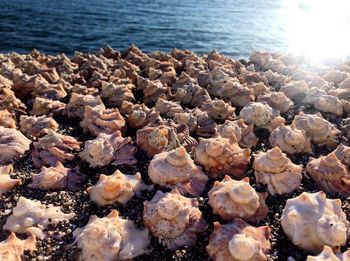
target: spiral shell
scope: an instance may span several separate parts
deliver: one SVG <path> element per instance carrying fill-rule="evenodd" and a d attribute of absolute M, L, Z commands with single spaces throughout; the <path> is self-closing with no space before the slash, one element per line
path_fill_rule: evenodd
<path fill-rule="evenodd" d="M 201 108 L 202 110 L 207 112 L 209 117 L 215 120 L 232 120 L 235 116 L 235 108 L 234 108 L 230 105 L 222 100 L 217 99 L 213 99 L 215 100 L 205 102 L 203 103 Z"/>
<path fill-rule="evenodd" d="M 293 101 L 289 98 L 282 92 L 271 92 L 266 94 L 259 96 L 258 95 L 257 102 L 265 102 L 271 107 L 276 110 L 280 111 L 280 113 L 285 113 L 294 105 Z"/>
<path fill-rule="evenodd" d="M 298 96 L 303 95 L 309 91 L 309 88 L 305 80 L 300 80 L 302 81 L 293 81 L 283 85 L 280 89 L 280 91 L 284 93 L 288 98 L 292 99 L 296 99 Z"/>
<path fill-rule="evenodd" d="M 116 84 L 109 82 L 102 81 L 102 85 L 101 92 L 101 97 L 106 99 L 107 103 L 106 104 L 107 106 L 120 107 L 123 101 L 134 102 L 135 100 L 132 90 L 135 86 L 132 84 L 126 83 L 128 84 Z"/>
<path fill-rule="evenodd" d="M 343 114 L 343 107 L 342 103 L 340 99 L 334 96 L 330 95 L 323 95 L 316 100 L 314 104 L 315 108 L 321 111 L 326 112 L 332 113 L 338 116 L 342 116 Z"/>
<path fill-rule="evenodd" d="M 350 196 L 350 174 L 347 168 L 337 157 L 335 151 L 325 156 L 321 156 L 317 159 L 311 158 L 306 168 L 307 171 L 310 175 L 322 188 L 325 192 L 330 194 L 339 193 L 346 197 Z"/>
<path fill-rule="evenodd" d="M 338 159 L 345 165 L 349 167 L 350 167 L 350 147 L 348 146 L 342 145 L 344 144 L 339 144 L 335 151 L 334 151 Z"/>
<path fill-rule="evenodd" d="M 208 193 L 209 200 L 208 203 L 213 209 L 214 214 L 218 214 L 223 220 L 232 220 L 239 217 L 247 221 L 258 222 L 266 217 L 268 213 L 268 210 L 265 204 L 265 200 L 268 194 L 264 193 L 257 193 L 249 184 L 249 178 L 245 178 L 240 181 L 234 180 L 228 176 L 225 176 L 221 182 L 217 181 L 215 182 L 213 188 Z"/>
<path fill-rule="evenodd" d="M 169 249 L 174 249 L 185 245 L 190 246 L 194 244 L 196 240 L 197 234 L 205 231 L 208 225 L 202 217 L 202 214 L 198 208 L 199 204 L 197 199 L 190 199 L 182 196 L 178 190 L 175 189 L 168 193 L 165 193 L 158 191 L 151 201 L 144 201 L 144 207 L 143 218 L 145 226 L 150 230 L 153 235 L 157 236 L 162 243 Z"/>
<path fill-rule="evenodd" d="M 256 155 L 254 160 L 253 167 L 257 183 L 267 184 L 269 192 L 273 195 L 276 194 L 282 194 L 289 193 L 298 188 L 299 188 L 301 182 L 302 176 L 302 166 L 300 165 L 293 164 L 289 158 L 282 152 L 278 146 L 270 150 L 265 153 L 264 152 L 260 152 Z"/>
<path fill-rule="evenodd" d="M 13 173 L 13 167 L 12 165 L 8 165 L 6 166 L 0 167 L 0 195 L 10 190 L 15 186 L 17 185 L 21 185 L 22 183 L 20 179 L 13 179 L 9 176 Z"/>
<path fill-rule="evenodd" d="M 49 133 L 50 130 L 55 131 L 57 131 L 59 126 L 57 122 L 51 117 L 44 116 L 46 115 L 36 117 L 35 115 L 31 116 L 21 115 L 20 118 L 20 129 L 26 136 L 31 137 L 41 137 Z"/>
<path fill-rule="evenodd" d="M 112 210 L 110 214 L 105 217 L 99 218 L 93 214 L 86 226 L 74 230 L 73 235 L 78 246 L 81 250 L 79 260 L 91 261 L 96 260 L 129 260 L 147 252 L 147 248 L 150 242 L 147 229 L 143 230 L 139 230 L 132 221 L 120 218 L 118 213 L 116 210 Z"/>
<path fill-rule="evenodd" d="M 36 249 L 36 239 L 35 237 L 31 235 L 27 238 L 24 240 L 22 240 L 16 237 L 15 233 L 12 232 L 8 237 L 7 239 L 1 242 L 0 243 L 0 260 L 15 261 L 20 261 L 22 256 L 24 255 L 24 251 L 32 251 Z"/>
<path fill-rule="evenodd" d="M 179 102 L 168 101 L 161 98 L 159 98 L 156 103 L 154 108 L 160 115 L 172 118 L 174 117 L 176 113 L 181 113 L 183 112 L 183 108 L 181 106 Z"/>
<path fill-rule="evenodd" d="M 91 200 L 100 206 L 110 205 L 118 202 L 122 204 L 126 204 L 135 194 L 139 194 L 139 192 L 143 189 L 141 175 L 138 171 L 135 175 L 125 175 L 117 169 L 113 175 L 107 176 L 103 174 L 100 175 L 99 180 L 97 184 L 87 189 Z"/>
<path fill-rule="evenodd" d="M 154 156 L 148 167 L 148 172 L 149 176 L 153 183 L 160 184 L 158 185 L 165 186 L 175 187 L 183 194 L 189 194 L 193 196 L 199 196 L 203 191 L 205 187 L 208 177 L 202 172 L 201 167 L 195 165 L 193 161 L 190 157 L 185 148 L 181 146 L 179 148 L 172 150 L 168 152 L 163 152 Z"/>
<path fill-rule="evenodd" d="M 328 246 L 324 246 L 324 247 L 321 253 L 316 256 L 311 256 L 309 255 L 306 260 L 307 261 L 346 261 L 350 260 L 350 251 L 348 250 L 343 253 L 341 253 L 335 254 L 332 249 L 332 248 Z"/>
<path fill-rule="evenodd" d="M 230 175 L 237 177 L 241 177 L 244 173 L 250 160 L 250 154 L 251 150 L 248 148 L 243 149 L 239 146 L 237 141 L 232 138 L 228 139 L 220 137 L 213 138 L 207 139 L 200 138 L 199 143 L 196 147 L 194 151 L 194 158 L 196 163 L 204 167 L 212 176 L 216 177 L 222 174 Z"/>
<path fill-rule="evenodd" d="M 91 108 L 101 107 L 101 109 L 105 109 L 105 107 L 100 97 L 101 96 L 83 95 L 75 93 L 72 93 L 71 97 L 67 105 L 66 111 L 68 117 L 78 117 L 82 119 L 83 119 L 86 107 L 93 107 Z"/>
<path fill-rule="evenodd" d="M 181 103 L 182 105 L 187 106 L 195 107 L 199 107 L 205 102 L 209 102 L 212 100 L 211 99 L 208 92 L 197 84 L 191 83 L 178 87 L 177 86 L 174 96 L 174 100 Z"/>
<path fill-rule="evenodd" d="M 308 153 L 312 152 L 310 140 L 310 137 L 306 135 L 306 131 L 297 129 L 294 124 L 287 126 L 283 124 L 274 130 L 271 134 L 269 138 L 270 146 L 274 147 L 278 146 L 281 150 L 289 154 Z"/>
<path fill-rule="evenodd" d="M 311 193 L 303 192 L 302 194 L 294 198 L 287 200 L 286 205 L 282 213 L 281 222 L 283 230 L 290 240 L 297 246 L 310 252 L 317 253 L 321 251 L 325 245 L 329 246 L 335 249 L 340 246 L 345 245 L 347 239 L 349 224 L 344 213 L 341 208 L 341 201 L 338 199 L 333 200 L 327 199 L 325 194 L 323 192 Z"/>
<path fill-rule="evenodd" d="M 14 117 L 16 116 L 12 113 L 11 113 L 6 109 L 4 110 L 0 110 L 0 126 L 2 126 L 6 128 L 16 128 L 16 122 Z"/>
<path fill-rule="evenodd" d="M 34 101 L 33 107 L 30 113 L 37 116 L 44 115 L 52 113 L 54 115 L 61 115 L 66 109 L 66 104 L 59 101 L 54 101 L 49 99 L 38 97 L 36 97 Z"/>
<path fill-rule="evenodd" d="M 317 88 L 318 87 L 311 87 L 307 93 L 306 91 L 306 94 L 303 100 L 301 101 L 304 103 L 314 105 L 316 101 L 320 98 L 325 95 L 327 95 L 327 92 L 325 90 Z"/>
<path fill-rule="evenodd" d="M 269 240 L 270 232 L 270 228 L 266 226 L 256 227 L 251 226 L 243 220 L 237 217 L 233 222 L 223 225 L 217 222 L 214 222 L 214 230 L 210 237 L 209 243 L 206 249 L 210 257 L 215 261 L 263 261 L 267 260 L 266 254 L 268 253 L 271 248 Z"/>

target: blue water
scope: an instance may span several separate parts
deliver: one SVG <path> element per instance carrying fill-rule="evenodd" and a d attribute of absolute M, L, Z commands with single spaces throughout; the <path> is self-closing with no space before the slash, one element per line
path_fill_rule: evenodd
<path fill-rule="evenodd" d="M 284 51 L 288 45 L 285 27 L 285 7 L 282 0 L 126 0 L 122 1 L 114 0 L 0 0 L 0 52 L 28 52 L 34 48 L 50 54 L 62 52 L 73 54 L 75 50 L 84 51 L 94 51 L 107 44 L 119 50 L 126 48 L 129 44 L 134 43 L 146 52 L 157 50 L 168 51 L 175 47 L 182 49 L 189 49 L 199 53 L 207 52 L 216 49 L 225 54 L 237 57 L 247 57 L 253 48 L 277 51 Z"/>

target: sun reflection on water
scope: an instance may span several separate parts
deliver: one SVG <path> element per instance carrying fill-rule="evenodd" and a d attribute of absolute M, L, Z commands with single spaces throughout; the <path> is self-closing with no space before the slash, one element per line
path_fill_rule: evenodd
<path fill-rule="evenodd" d="M 289 44 L 288 49 L 291 53 L 304 56 L 312 62 L 319 62 L 332 59 L 344 59 L 350 55 L 350 0 L 285 0 L 288 8 L 288 22 L 287 26 L 288 40 Z"/>

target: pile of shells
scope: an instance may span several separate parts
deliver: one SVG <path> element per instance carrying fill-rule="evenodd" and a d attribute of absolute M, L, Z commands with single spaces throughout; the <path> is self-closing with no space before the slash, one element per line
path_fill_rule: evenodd
<path fill-rule="evenodd" d="M 287 55 L 253 51 L 248 61 L 228 58 L 215 51 L 199 56 L 190 51 L 174 49 L 170 53 L 156 52 L 147 54 L 132 45 L 122 53 L 107 46 L 94 54 L 76 52 L 74 57 L 46 55 L 35 50 L 29 54 L 0 54 L 0 242 L 0 260 L 36 259 L 41 260 L 206 260 L 229 261 L 284 260 L 349 260 L 350 247 L 350 159 L 350 61 L 338 61 L 309 65 L 303 58 Z"/>

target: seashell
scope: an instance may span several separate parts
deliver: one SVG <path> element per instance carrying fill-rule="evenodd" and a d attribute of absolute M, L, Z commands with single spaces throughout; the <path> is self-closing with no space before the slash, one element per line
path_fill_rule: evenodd
<path fill-rule="evenodd" d="M 239 76 L 239 80 L 242 84 L 246 84 L 250 85 L 256 83 L 262 83 L 266 85 L 268 85 L 268 81 L 264 74 L 260 72 L 253 72 L 247 71 L 243 69 L 241 72 L 241 74 Z"/>
<path fill-rule="evenodd" d="M 327 199 L 325 194 L 323 192 L 311 193 L 303 192 L 302 194 L 294 198 L 287 200 L 286 205 L 283 211 L 281 219 L 281 224 L 284 232 L 293 243 L 295 245 L 301 248 L 314 253 L 319 253 L 325 245 L 329 246 L 335 249 L 346 244 L 349 226 L 349 222 L 346 220 L 346 216 L 341 207 L 341 201 L 338 199 Z"/>
<path fill-rule="evenodd" d="M 307 257 L 306 261 L 346 261 L 350 260 L 350 252 L 348 249 L 346 252 L 342 253 L 335 254 L 332 249 L 332 248 L 328 246 L 324 246 L 324 247 L 321 253 L 320 253 L 316 256 L 307 256 Z"/>
<path fill-rule="evenodd" d="M 5 109 L 6 110 L 0 110 L 0 126 L 2 126 L 6 128 L 14 128 L 15 130 L 16 126 L 15 116 L 14 114 L 9 112 L 9 111 Z"/>
<path fill-rule="evenodd" d="M 21 100 L 16 97 L 14 93 L 11 89 L 10 87 L 6 87 L 6 85 L 2 86 L 1 82 L 1 78 L 2 76 L 0 74 L 0 109 L 6 109 L 12 111 L 15 109 L 25 109 L 25 105 L 21 102 Z"/>
<path fill-rule="evenodd" d="M 52 205 L 45 205 L 38 201 L 31 200 L 24 197 L 20 197 L 17 203 L 16 207 L 13 208 L 13 213 L 7 218 L 6 222 L 3 227 L 4 230 L 8 230 L 13 232 L 33 234 L 36 237 L 42 239 L 46 236 L 43 231 L 50 223 L 58 224 L 57 223 L 64 220 L 68 220 L 74 217 L 75 213 L 66 214 L 61 211 L 60 208 Z"/>
<path fill-rule="evenodd" d="M 147 105 L 151 105 L 156 102 L 159 98 L 166 98 L 168 90 L 168 87 L 164 86 L 159 80 L 151 81 L 150 80 L 139 77 L 137 83 L 140 88 L 140 85 L 142 90 L 143 90 L 144 97 L 143 95 L 143 102 Z"/>
<path fill-rule="evenodd" d="M 81 146 L 81 142 L 79 142 L 74 138 L 70 136 L 62 135 L 50 130 L 47 135 L 41 138 L 36 142 L 34 142 L 34 149 L 32 152 L 31 156 L 34 166 L 38 168 L 44 166 L 44 165 L 55 166 L 58 161 L 63 163 L 64 162 L 73 160 L 75 157 L 75 155 L 71 153 L 76 150 L 79 150 Z"/>
<path fill-rule="evenodd" d="M 23 73 L 19 74 L 15 74 L 13 78 L 13 84 L 12 89 L 14 92 L 17 98 L 22 99 L 24 99 L 31 95 L 31 94 L 39 85 L 44 84 L 48 84 L 47 80 L 42 76 L 40 75 L 30 75 Z"/>
<path fill-rule="evenodd" d="M 279 111 L 273 110 L 267 103 L 261 102 L 252 102 L 244 106 L 240 112 L 240 113 L 239 117 L 244 120 L 245 124 L 252 124 L 260 128 L 265 128 L 271 132 L 272 131 L 281 124 L 284 124 L 285 120 L 281 117 L 279 115 Z"/>
<path fill-rule="evenodd" d="M 246 105 L 251 102 L 255 101 L 255 98 L 253 90 L 249 88 L 245 85 L 241 85 L 238 80 L 234 81 L 229 81 L 223 85 L 222 86 L 217 92 L 218 96 L 223 99 L 227 99 L 228 98 L 233 106 L 238 106 L 242 107 Z"/>
<path fill-rule="evenodd" d="M 172 90 L 174 90 L 176 91 L 181 88 L 189 88 L 184 86 L 192 84 L 194 85 L 197 85 L 198 83 L 197 79 L 190 77 L 187 73 L 183 71 L 180 75 L 176 81 L 172 86 Z"/>
<path fill-rule="evenodd" d="M 189 154 L 187 153 L 185 148 L 181 146 L 181 147 L 175 149 L 168 152 L 162 152 L 154 156 L 150 163 L 148 167 L 148 174 L 153 183 L 158 184 L 162 186 L 175 187 L 183 194 L 188 194 L 196 197 L 200 196 L 205 188 L 208 178 L 202 171 L 201 167 L 195 165 Z"/>
<path fill-rule="evenodd" d="M 316 87 L 311 87 L 307 93 L 306 91 L 306 95 L 302 101 L 302 103 L 310 104 L 314 105 L 317 100 L 321 97 L 328 94 L 323 90 Z"/>
<path fill-rule="evenodd" d="M 309 136 L 311 140 L 315 143 L 320 146 L 325 145 L 331 147 L 336 147 L 339 143 L 339 139 L 342 133 L 333 124 L 328 121 L 324 119 L 320 113 L 312 114 L 306 114 L 302 112 L 296 115 L 293 121 L 297 129 L 305 130 L 307 136 Z"/>
<path fill-rule="evenodd" d="M 201 107 L 204 102 L 208 102 L 212 100 L 211 99 L 209 93 L 205 89 L 194 83 L 189 83 L 180 87 L 177 86 L 176 91 L 174 95 L 174 100 L 180 102 L 181 102 L 182 105 L 187 106 L 197 107 Z"/>
<path fill-rule="evenodd" d="M 54 167 L 46 168 L 44 165 L 41 169 L 41 172 L 38 174 L 33 174 L 32 177 L 33 181 L 27 187 L 34 188 L 43 190 L 58 189 L 63 189 L 67 188 L 73 191 L 77 189 L 77 185 L 81 183 L 85 178 L 85 176 L 80 174 L 78 170 L 74 169 L 65 168 L 59 160 Z"/>
<path fill-rule="evenodd" d="M 57 122 L 51 117 L 44 116 L 46 115 L 36 117 L 35 115 L 31 116 L 21 115 L 20 118 L 20 129 L 26 136 L 31 137 L 41 137 L 49 133 L 49 131 L 57 131 L 59 126 Z"/>
<path fill-rule="evenodd" d="M 116 107 L 120 107 L 123 101 L 134 102 L 135 98 L 132 92 L 132 89 L 136 87 L 131 83 L 127 84 L 115 84 L 107 82 L 102 82 L 102 84 L 101 97 L 106 99 L 107 103 L 106 104 L 110 106 Z"/>
<path fill-rule="evenodd" d="M 292 192 L 300 186 L 302 178 L 302 171 L 303 169 L 301 165 L 293 164 L 291 160 L 284 154 L 278 146 L 277 146 L 272 149 L 266 152 L 259 152 L 255 157 L 253 164 L 254 173 L 256 178 L 257 182 L 267 185 L 270 194 L 284 194 Z"/>
<path fill-rule="evenodd" d="M 270 92 L 270 88 L 267 86 L 266 86 L 264 82 L 254 82 L 252 83 L 247 85 L 248 87 L 249 88 L 253 90 L 253 93 L 255 97 L 261 96 Z"/>
<path fill-rule="evenodd" d="M 154 108 L 160 115 L 165 116 L 171 118 L 173 118 L 176 113 L 182 113 L 183 111 L 183 110 L 179 102 L 168 101 L 161 98 L 159 98 L 156 103 Z"/>
<path fill-rule="evenodd" d="M 127 118 L 126 120 L 129 125 L 133 128 L 137 128 L 138 129 L 143 127 L 157 120 L 161 120 L 161 118 L 158 111 L 157 113 L 154 108 L 150 109 L 144 104 L 133 104 L 129 102 L 125 101 L 123 101 L 120 111 L 122 113 L 127 114 Z"/>
<path fill-rule="evenodd" d="M 84 130 L 89 132 L 95 136 L 97 136 L 101 133 L 111 134 L 117 131 L 125 132 L 126 128 L 126 123 L 124 119 L 117 108 L 111 109 L 106 109 L 100 106 L 92 107 L 86 105 L 84 114 L 83 119 L 80 123 L 80 125 Z"/>
<path fill-rule="evenodd" d="M 136 161 L 135 155 L 137 148 L 131 144 L 133 140 L 129 137 L 122 137 L 121 131 L 117 131 L 112 134 L 108 134 L 102 133 L 97 136 L 94 140 L 89 140 L 85 142 L 84 150 L 78 154 L 79 156 L 93 167 L 99 167 L 108 165 L 112 162 L 113 165 L 121 165 L 125 164 L 130 165 L 136 164 L 137 160 Z"/>
<path fill-rule="evenodd" d="M 267 226 L 253 227 L 240 218 L 236 218 L 234 221 L 228 224 L 221 224 L 217 222 L 214 222 L 214 230 L 210 237 L 209 243 L 206 249 L 210 257 L 215 261 L 253 261 L 251 260 L 262 261 L 267 260 L 266 254 L 270 251 L 271 247 L 269 240 L 270 234 L 270 228 Z"/>
<path fill-rule="evenodd" d="M 326 112 L 332 113 L 338 116 L 342 116 L 343 114 L 343 105 L 340 99 L 334 96 L 330 95 L 323 95 L 316 100 L 314 104 L 315 108 L 321 111 Z"/>
<path fill-rule="evenodd" d="M 24 240 L 22 240 L 16 237 L 15 233 L 12 232 L 8 237 L 7 239 L 1 242 L 0 243 L 0 260 L 14 261 L 18 261 L 23 260 L 20 258 L 24 255 L 24 251 L 32 251 L 36 249 L 36 239 L 35 237 L 31 235 L 27 238 Z"/>
<path fill-rule="evenodd" d="M 83 95 L 91 95 L 95 96 L 99 94 L 99 90 L 93 87 L 89 87 L 84 85 L 76 84 L 75 83 L 72 89 L 72 92 L 75 93 Z"/>
<path fill-rule="evenodd" d="M 44 115 L 52 113 L 54 115 L 61 115 L 66 109 L 66 104 L 59 101 L 55 101 L 44 98 L 38 97 L 36 97 L 34 101 L 33 107 L 30 113 L 37 116 Z"/>
<path fill-rule="evenodd" d="M 81 249 L 79 260 L 89 261 L 102 260 L 130 260 L 149 251 L 146 249 L 150 243 L 147 229 L 141 230 L 137 229 L 133 221 L 120 218 L 117 210 L 112 210 L 110 214 L 103 218 L 99 218 L 95 215 L 91 216 L 89 221 L 85 227 L 74 229 L 73 234 L 78 247 Z"/>
<path fill-rule="evenodd" d="M 344 72 L 337 70 L 333 69 L 328 71 L 327 72 L 323 77 L 326 81 L 336 83 L 334 84 L 338 84 L 344 81 L 348 76 L 348 74 Z"/>
<path fill-rule="evenodd" d="M 206 139 L 200 138 L 198 146 L 194 149 L 194 159 L 196 163 L 204 167 L 206 171 L 210 173 L 211 176 L 216 177 L 220 175 L 220 174 L 224 174 L 236 177 L 242 177 L 250 161 L 250 154 L 251 150 L 248 148 L 242 149 L 238 144 L 237 140 L 233 137 L 229 139 L 218 137 L 214 138 Z"/>
<path fill-rule="evenodd" d="M 22 183 L 20 179 L 13 179 L 9 176 L 13 173 L 13 167 L 12 165 L 8 165 L 6 166 L 0 167 L 0 195 L 10 190 L 15 186 L 17 185 L 21 185 Z"/>
<path fill-rule="evenodd" d="M 257 143 L 259 139 L 256 136 L 253 130 L 254 130 L 254 126 L 252 125 L 246 125 L 242 119 L 238 119 L 240 120 L 232 121 L 228 121 L 226 120 L 224 124 L 220 125 L 218 125 L 218 133 L 221 137 L 226 138 L 233 138 L 233 134 L 237 140 L 238 141 L 240 146 L 245 147 L 254 147 Z"/>
<path fill-rule="evenodd" d="M 267 196 L 267 193 L 257 193 L 249 184 L 249 178 L 247 177 L 239 181 L 234 180 L 228 176 L 226 174 L 224 178 L 221 182 L 215 181 L 213 188 L 208 193 L 209 200 L 208 203 L 213 209 L 213 213 L 219 215 L 224 220 L 233 220 L 238 217 L 250 222 L 256 223 L 267 217 L 268 209 L 265 204 L 265 200 Z"/>
<path fill-rule="evenodd" d="M 289 154 L 308 153 L 312 152 L 310 140 L 310 137 L 306 135 L 306 131 L 297 129 L 294 124 L 287 126 L 282 124 L 273 131 L 270 136 L 269 141 L 272 148 L 277 146 L 284 152 Z"/>
<path fill-rule="evenodd" d="M 348 146 L 342 145 L 344 144 L 339 144 L 335 151 L 334 151 L 337 157 L 342 163 L 343 164 L 349 167 L 350 167 L 350 147 Z"/>
<path fill-rule="evenodd" d="M 63 98 L 67 96 L 67 93 L 65 89 L 65 85 L 61 82 L 60 82 L 56 84 L 52 84 L 43 82 L 35 86 L 35 87 L 31 93 L 32 98 L 33 97 L 40 97 L 49 99 L 54 100 L 58 100 Z"/>
<path fill-rule="evenodd" d="M 341 89 L 350 89 L 350 76 L 348 75 L 339 85 L 338 87 Z"/>
<path fill-rule="evenodd" d="M 236 117 L 235 112 L 235 108 L 234 108 L 227 103 L 226 103 L 222 100 L 215 99 L 203 103 L 201 108 L 202 110 L 207 112 L 209 117 L 215 120 L 231 120 Z"/>
<path fill-rule="evenodd" d="M 282 92 L 272 92 L 259 96 L 257 96 L 257 102 L 265 102 L 272 108 L 276 110 L 280 111 L 280 113 L 286 113 L 294 104 L 291 99 L 290 99 Z"/>
<path fill-rule="evenodd" d="M 102 174 L 99 176 L 99 180 L 97 184 L 93 186 L 88 188 L 87 191 L 89 193 L 91 201 L 95 202 L 98 206 L 102 206 L 114 204 L 116 202 L 123 204 L 125 204 L 132 199 L 135 194 L 139 195 L 141 190 L 146 188 L 141 179 L 141 175 L 138 171 L 135 175 L 125 175 L 117 169 L 112 175 L 108 176 Z"/>
<path fill-rule="evenodd" d="M 323 79 L 316 73 L 311 72 L 303 70 L 299 68 L 297 69 L 296 69 L 291 77 L 291 79 L 296 81 L 301 80 L 305 80 L 309 86 L 315 86 L 316 88 L 320 88 L 327 84 L 327 82 Z M 315 87 L 310 88 L 311 89 Z"/>
<path fill-rule="evenodd" d="M 67 105 L 66 111 L 68 117 L 78 117 L 82 119 L 83 119 L 86 106 L 87 107 L 100 107 L 105 110 L 105 107 L 100 97 L 101 96 L 83 95 L 75 93 L 72 93 L 71 97 Z"/>
<path fill-rule="evenodd" d="M 298 96 L 303 95 L 309 91 L 309 88 L 305 80 L 300 80 L 302 81 L 295 81 L 287 83 L 282 86 L 281 87 L 279 91 L 284 93 L 288 98 L 293 99 L 297 99 Z"/>
<path fill-rule="evenodd" d="M 164 193 L 158 190 L 152 200 L 144 202 L 143 220 L 145 225 L 151 232 L 154 236 L 158 237 L 160 242 L 169 249 L 175 249 L 182 246 L 190 246 L 196 243 L 197 234 L 206 231 L 207 227 L 206 221 L 202 218 L 202 214 L 198 208 L 199 204 L 197 199 L 193 198 L 192 199 L 182 196 L 178 190 L 175 189 L 168 193 Z"/>
<path fill-rule="evenodd" d="M 348 171 L 347 166 L 342 163 L 336 156 L 335 151 L 325 156 L 321 156 L 317 159 L 311 158 L 310 159 L 306 167 L 307 171 L 310 175 L 321 187 L 325 192 L 331 194 L 340 193 L 346 197 L 350 196 L 350 174 Z"/>
<path fill-rule="evenodd" d="M 24 136 L 21 132 L 15 129 L 9 128 L 5 128 L 1 126 L 0 127 L 0 164 L 8 163 L 9 162 L 20 157 L 21 156 L 30 148 L 31 141 Z"/>

